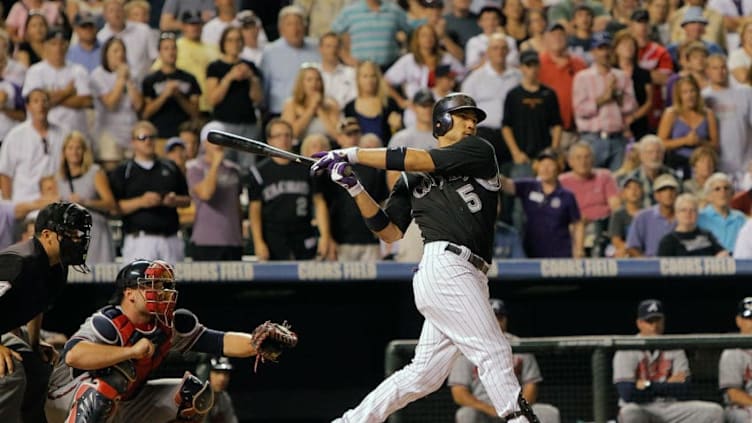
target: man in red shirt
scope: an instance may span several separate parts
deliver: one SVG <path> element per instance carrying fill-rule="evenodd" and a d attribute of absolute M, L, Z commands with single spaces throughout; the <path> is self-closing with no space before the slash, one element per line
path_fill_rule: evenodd
<path fill-rule="evenodd" d="M 588 67 L 581 58 L 569 54 L 567 46 L 566 33 L 563 25 L 557 22 L 549 26 L 545 35 L 546 50 L 540 53 L 540 82 L 554 90 L 557 96 L 563 125 L 563 130 L 560 147 L 565 148 L 574 143 L 578 138 L 574 123 L 572 93 L 574 74 Z"/>
<path fill-rule="evenodd" d="M 607 242 L 604 235 L 607 228 L 609 216 L 621 206 L 621 201 L 616 181 L 609 170 L 600 168 L 594 169 L 594 160 L 592 148 L 587 142 L 581 141 L 570 146 L 567 158 L 571 171 L 559 175 L 559 181 L 563 187 L 571 191 L 575 196 L 580 213 L 586 224 L 586 230 L 585 249 L 596 248 L 591 252 L 596 256 L 600 256 L 599 244 Z"/>

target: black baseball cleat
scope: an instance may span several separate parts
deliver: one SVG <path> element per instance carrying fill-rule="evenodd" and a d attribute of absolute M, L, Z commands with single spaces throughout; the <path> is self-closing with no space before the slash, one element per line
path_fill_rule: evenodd
<path fill-rule="evenodd" d="M 520 410 L 511 413 L 501 418 L 501 423 L 506 423 L 511 421 L 520 417 L 525 417 L 529 423 L 540 423 L 540 421 L 534 413 L 530 405 L 520 393 L 518 399 L 518 403 Z"/>

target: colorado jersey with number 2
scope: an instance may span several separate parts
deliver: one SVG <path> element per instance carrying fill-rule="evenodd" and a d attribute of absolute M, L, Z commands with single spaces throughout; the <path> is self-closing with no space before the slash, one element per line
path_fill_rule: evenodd
<path fill-rule="evenodd" d="M 386 210 L 392 221 L 404 232 L 413 217 L 420 228 L 425 243 L 436 241 L 447 241 L 468 247 L 472 252 L 491 262 L 495 226 L 500 187 L 498 166 L 493 146 L 486 140 L 476 136 L 469 136 L 452 145 L 428 151 L 436 167 L 433 173 L 403 173 L 394 188 L 387 203 Z"/>

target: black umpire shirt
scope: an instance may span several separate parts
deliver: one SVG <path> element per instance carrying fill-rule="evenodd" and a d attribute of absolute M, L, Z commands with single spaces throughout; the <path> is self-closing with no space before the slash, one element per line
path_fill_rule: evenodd
<path fill-rule="evenodd" d="M 410 209 L 422 233 L 424 242 L 446 241 L 465 246 L 489 263 L 491 262 L 500 185 L 498 177 L 499 171 L 493 146 L 485 139 L 475 136 L 469 136 L 452 145 L 428 151 L 436 167 L 433 173 L 403 174 L 396 184 L 387 203 L 386 211 L 392 221 L 404 232 L 411 221 Z"/>
<path fill-rule="evenodd" d="M 0 335 L 24 325 L 40 313 L 47 311 L 54 303 L 67 281 L 67 268 L 59 264 L 50 267 L 48 257 L 40 242 L 35 238 L 9 246 L 0 252 Z"/>

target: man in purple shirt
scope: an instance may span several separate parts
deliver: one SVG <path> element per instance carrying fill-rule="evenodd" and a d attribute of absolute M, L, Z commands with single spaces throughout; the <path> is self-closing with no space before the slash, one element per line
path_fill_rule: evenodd
<path fill-rule="evenodd" d="M 502 189 L 506 192 L 520 198 L 527 220 L 524 232 L 524 247 L 529 258 L 579 258 L 583 256 L 584 227 L 574 194 L 559 184 L 558 175 L 562 166 L 558 158 L 549 148 L 539 154 L 534 164 L 537 179 L 525 178 L 512 180 L 507 178 L 502 178 Z"/>
<path fill-rule="evenodd" d="M 661 239 L 673 230 L 676 225 L 674 214 L 674 203 L 676 199 L 679 186 L 675 178 L 668 174 L 662 174 L 655 179 L 653 186 L 653 194 L 657 204 L 638 213 L 630 226 L 627 237 L 627 253 L 630 257 L 655 256 Z"/>

